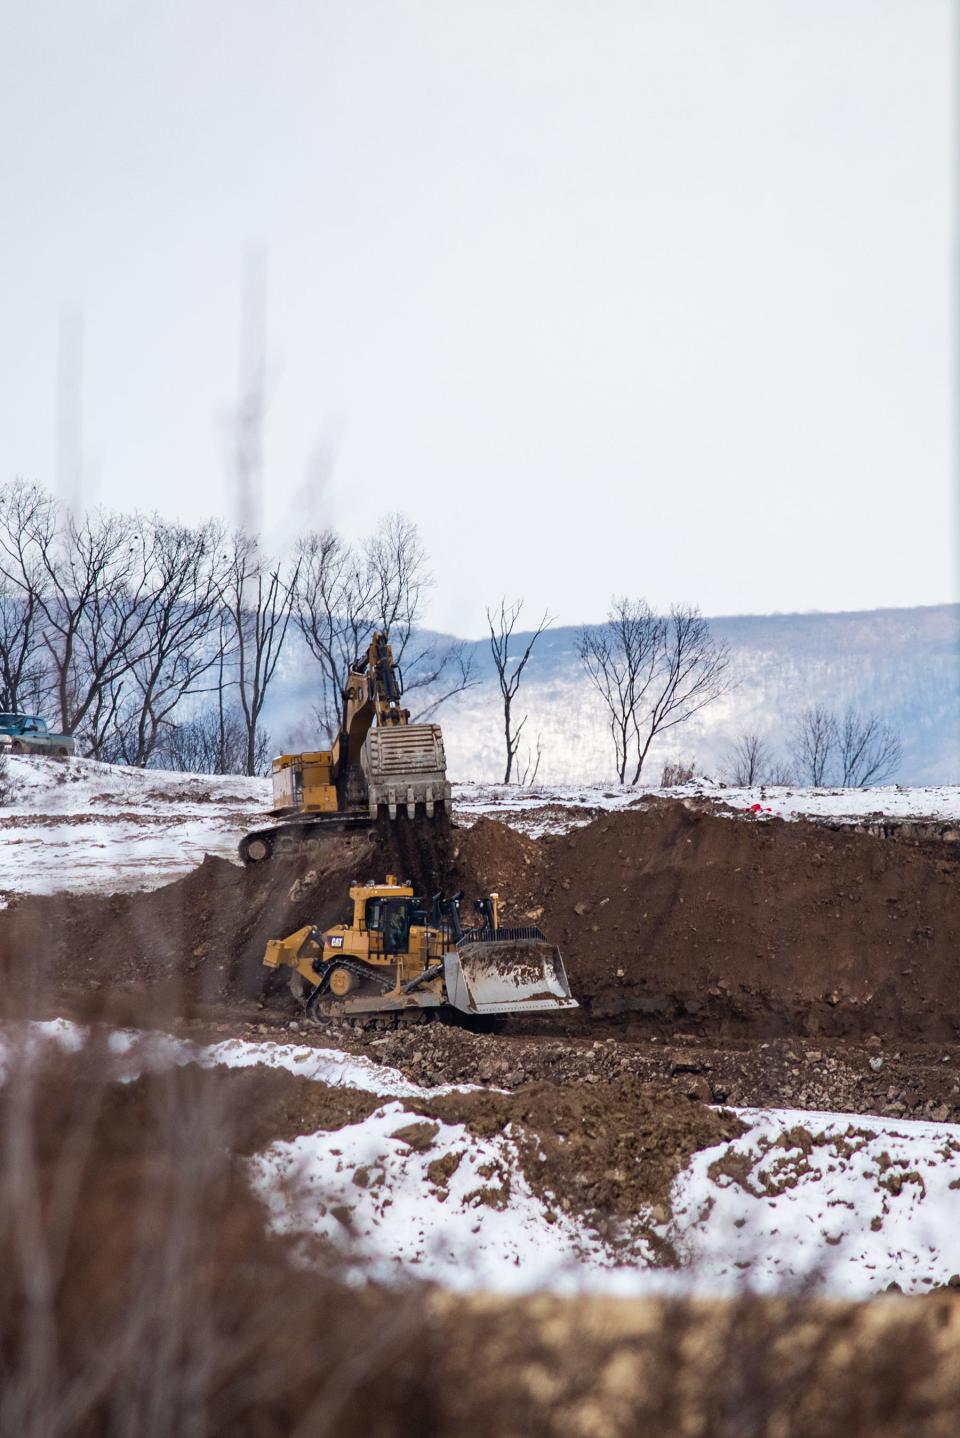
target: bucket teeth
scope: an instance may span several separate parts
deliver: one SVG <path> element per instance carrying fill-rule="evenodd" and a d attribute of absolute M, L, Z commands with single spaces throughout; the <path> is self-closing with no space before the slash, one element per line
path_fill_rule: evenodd
<path fill-rule="evenodd" d="M 395 820 L 401 807 L 412 817 L 421 804 L 427 817 L 434 818 L 438 804 L 450 803 L 450 786 L 447 780 L 442 739 L 438 725 L 381 726 L 371 730 L 364 744 L 361 761 L 367 781 L 370 816 L 375 818 L 381 806 L 385 806 L 391 820 Z"/>

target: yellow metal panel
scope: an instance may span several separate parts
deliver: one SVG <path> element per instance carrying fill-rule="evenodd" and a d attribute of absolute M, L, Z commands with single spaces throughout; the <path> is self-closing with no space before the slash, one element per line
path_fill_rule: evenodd
<path fill-rule="evenodd" d="M 302 793 L 302 806 L 304 811 L 321 812 L 337 812 L 337 792 L 335 786 L 326 784 L 310 785 L 305 783 Z"/>
<path fill-rule="evenodd" d="M 307 764 L 318 763 L 332 765 L 332 751 L 312 751 L 298 754 L 282 754 L 273 758 L 272 763 L 272 772 L 276 772 L 281 768 L 300 763 Z"/>

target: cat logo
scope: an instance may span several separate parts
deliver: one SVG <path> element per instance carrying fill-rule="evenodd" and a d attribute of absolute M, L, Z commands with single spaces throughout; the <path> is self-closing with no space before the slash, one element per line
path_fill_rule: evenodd
<path fill-rule="evenodd" d="M 327 937 L 327 943 L 331 948 L 338 949 L 342 949 L 344 942 L 344 937 L 341 935 L 332 935 Z"/>

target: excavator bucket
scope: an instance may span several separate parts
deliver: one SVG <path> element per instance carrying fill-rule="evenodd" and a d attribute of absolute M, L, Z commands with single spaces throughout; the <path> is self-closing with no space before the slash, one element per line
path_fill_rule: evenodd
<path fill-rule="evenodd" d="M 449 808 L 451 790 L 446 775 L 445 755 L 440 727 L 432 724 L 406 724 L 397 726 L 383 725 L 371 729 L 363 745 L 361 760 L 367 783 L 370 816 L 375 819 L 383 805 L 394 820 L 400 807 L 412 817 L 420 805 L 428 818 L 434 816 L 438 806 Z"/>
<path fill-rule="evenodd" d="M 444 976 L 448 1003 L 462 1011 L 473 1014 L 528 1012 L 576 1008 L 579 1003 L 572 997 L 559 948 L 549 943 L 538 929 L 498 929 L 478 932 L 465 931 L 457 942 L 457 948 L 444 955 Z"/>

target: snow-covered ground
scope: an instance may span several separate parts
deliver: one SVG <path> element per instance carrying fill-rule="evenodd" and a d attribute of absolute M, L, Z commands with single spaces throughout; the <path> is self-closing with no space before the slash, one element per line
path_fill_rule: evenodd
<path fill-rule="evenodd" d="M 174 1063 L 237 1067 L 264 1064 L 310 1079 L 379 1095 L 385 1102 L 363 1121 L 273 1144 L 249 1161 L 250 1177 L 278 1231 L 325 1237 L 347 1255 L 359 1273 L 387 1281 L 419 1277 L 461 1290 L 483 1289 L 508 1293 L 542 1288 L 628 1295 L 675 1291 L 725 1295 L 747 1287 L 770 1292 L 807 1285 L 835 1296 L 867 1297 L 895 1282 L 906 1292 L 921 1292 L 960 1271 L 960 1125 L 790 1110 L 736 1110 L 748 1126 L 743 1136 L 699 1152 L 673 1183 L 670 1217 L 638 1214 L 673 1245 L 682 1260 L 679 1270 L 657 1268 L 652 1250 L 635 1231 L 618 1234 L 629 1246 L 608 1246 L 550 1199 L 532 1190 L 510 1130 L 493 1138 L 478 1138 L 459 1123 L 427 1120 L 407 1110 L 403 1101 L 458 1091 L 455 1087 L 425 1091 L 396 1070 L 335 1050 L 249 1039 L 204 1046 L 164 1036 L 120 1031 L 107 1039 L 123 1076 Z M 17 1045 L 16 1062 L 52 1043 L 75 1052 L 88 1040 L 87 1032 L 61 1019 L 2 1036 L 0 1054 L 7 1061 Z"/>
<path fill-rule="evenodd" d="M 278 1232 L 324 1236 L 340 1247 L 361 1274 L 384 1281 L 421 1277 L 458 1290 L 514 1292 L 581 1284 L 597 1277 L 610 1262 L 596 1239 L 592 1243 L 574 1221 L 546 1205 L 532 1192 L 510 1138 L 478 1139 L 463 1124 L 417 1121 L 398 1101 L 384 1105 L 362 1122 L 331 1133 L 318 1133 L 275 1144 L 251 1162 L 252 1179 Z"/>
<path fill-rule="evenodd" d="M 769 1292 L 807 1287 L 842 1297 L 867 1297 L 895 1282 L 906 1292 L 922 1292 L 960 1270 L 960 1126 L 780 1110 L 738 1111 L 750 1127 L 741 1138 L 700 1152 L 673 1184 L 671 1221 L 650 1226 L 672 1242 L 682 1261 L 679 1270 L 656 1267 L 651 1249 L 633 1234 L 629 1260 L 531 1191 L 509 1133 L 495 1140 L 478 1140 L 461 1125 L 438 1123 L 426 1150 L 412 1150 L 402 1136 L 412 1117 L 395 1101 L 354 1126 L 273 1145 L 253 1163 L 254 1181 L 281 1231 L 326 1236 L 379 1277 L 419 1275 L 459 1289 L 587 1291 L 622 1296 L 674 1291 L 719 1295 L 750 1289 Z"/>
<path fill-rule="evenodd" d="M 213 777 L 109 765 L 81 758 L 60 760 L 31 756 L 9 756 L 0 809 L 0 894 L 154 888 L 181 876 L 201 862 L 206 853 L 236 860 L 238 839 L 268 808 L 271 790 L 269 780 L 231 776 Z"/>
<path fill-rule="evenodd" d="M 960 786 L 905 788 L 894 785 L 861 789 L 799 788 L 792 786 L 728 787 L 700 778 L 688 784 L 668 789 L 602 785 L 530 787 L 466 784 L 454 785 L 456 811 L 465 819 L 485 816 L 504 819 L 534 837 L 547 832 L 561 832 L 589 822 L 600 813 L 642 806 L 652 798 L 674 798 L 699 804 L 716 804 L 719 812 L 738 811 L 758 818 L 777 817 L 789 820 L 808 817 L 854 824 L 881 817 L 893 820 L 927 819 L 945 823 L 960 822 Z"/>
<path fill-rule="evenodd" d="M 203 776 L 102 764 L 89 760 L 10 756 L 0 798 L 0 900 L 13 893 L 116 891 L 157 887 L 187 873 L 208 854 L 236 861 L 238 840 L 246 830 L 262 820 L 272 799 L 269 779 Z M 960 822 L 960 786 L 916 789 L 889 787 L 862 790 L 726 789 L 703 781 L 671 790 L 596 785 L 531 787 L 454 784 L 454 805 L 459 823 L 470 823 L 482 815 L 502 819 L 535 836 L 545 832 L 561 832 L 587 822 L 601 812 L 622 809 L 661 796 L 722 805 L 760 818 L 813 816 L 855 823 L 875 815 Z"/>

